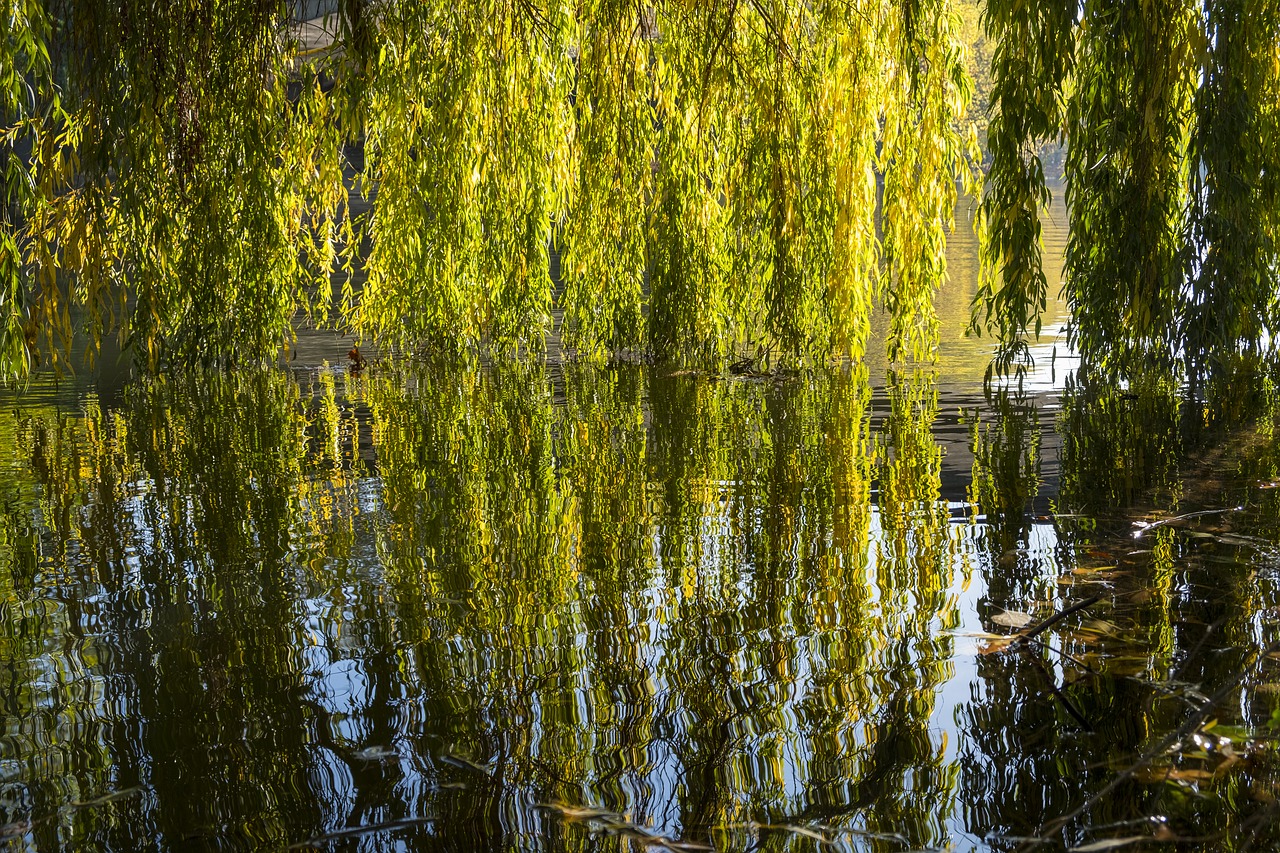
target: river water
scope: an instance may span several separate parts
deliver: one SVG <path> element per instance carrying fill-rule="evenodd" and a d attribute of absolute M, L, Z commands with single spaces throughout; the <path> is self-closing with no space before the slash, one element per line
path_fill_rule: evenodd
<path fill-rule="evenodd" d="M 939 299 L 945 333 L 940 363 L 930 370 L 868 366 L 777 376 L 713 376 L 631 364 L 600 368 L 558 362 L 459 368 L 378 363 L 358 376 L 345 369 L 346 340 L 309 334 L 288 368 L 143 380 L 98 373 L 0 398 L 0 850 L 858 850 L 1017 850 L 1039 839 L 1046 849 L 1275 849 L 1280 776 L 1275 748 L 1280 669 L 1273 647 L 1280 612 L 1280 456 L 1273 396 L 1241 393 L 1237 412 L 1209 411 L 1171 387 L 1069 388 L 1070 358 L 1051 334 L 1023 388 L 982 388 L 988 342 L 960 337 L 974 280 L 972 241 L 961 234 L 951 246 L 953 282 Z M 1078 607 L 1022 643 L 1013 636 Z"/>

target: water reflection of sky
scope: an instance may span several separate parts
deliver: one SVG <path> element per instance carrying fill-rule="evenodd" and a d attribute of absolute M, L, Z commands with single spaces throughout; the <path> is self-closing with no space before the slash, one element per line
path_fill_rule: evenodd
<path fill-rule="evenodd" d="M 1084 696 L 1099 733 L 1073 729 L 1051 691 L 1079 674 L 1064 662 L 1084 641 L 1050 634 L 1043 674 L 989 646 L 1002 610 L 1045 616 L 1068 605 L 1079 547 L 1099 544 L 1053 515 L 1065 482 L 1078 489 L 1113 469 L 1141 486 L 1131 448 L 1168 453 L 1154 422 L 1134 436 L 1106 409 L 1064 443 L 1062 305 L 1055 303 L 1020 398 L 986 397 L 981 387 L 990 341 L 961 337 L 976 279 L 975 244 L 961 231 L 948 249 L 953 279 L 938 301 L 945 334 L 935 378 L 872 363 L 870 390 L 839 371 L 783 381 L 671 376 L 659 368 L 581 369 L 568 365 L 353 377 L 321 364 L 346 354 L 336 336 L 305 335 L 293 373 L 211 377 L 192 388 L 90 376 L 5 398 L 0 428 L 0 685 L 0 840 L 25 849 L 276 849 L 314 839 L 321 849 L 613 849 L 657 836 L 715 839 L 722 849 L 800 849 L 818 830 L 838 849 L 891 849 L 864 833 L 899 834 L 912 846 L 999 849 L 1029 813 L 1061 814 L 1078 800 L 1070 772 L 1097 784 L 1109 748 L 1134 749 L 1154 701 L 1105 681 Z M 1181 572 L 1197 552 L 1171 538 L 1129 567 L 1138 588 L 1167 591 L 1133 618 L 1130 632 L 1155 634 L 1144 671 L 1199 654 L 1192 626 L 1216 617 L 1187 580 L 1169 581 L 1175 546 Z M 1261 643 L 1274 602 L 1274 561 L 1248 577 L 1259 600 L 1239 609 L 1244 633 Z M 1215 572 L 1237 571 L 1239 560 L 1216 553 Z M 598 808 L 608 817 L 576 818 L 570 808 Z"/>
<path fill-rule="evenodd" d="M 405 657 L 404 685 L 376 694 L 358 656 L 369 651 L 349 631 L 365 614 L 343 602 L 358 602 L 368 594 L 352 587 L 335 597 L 308 600 L 300 628 L 308 695 L 331 722 L 331 735 L 350 754 L 369 753 L 368 763 L 395 767 L 397 799 L 413 803 L 437 785 L 433 772 L 424 777 L 424 755 L 473 769 L 505 760 L 503 755 L 451 755 L 456 745 L 424 742 L 413 736 L 413 721 L 432 712 L 412 700 L 413 683 L 431 679 L 434 673 L 413 670 L 413 656 Z M 632 601 L 628 620 L 634 628 L 624 637 L 606 635 L 605 642 L 630 642 L 627 657 L 640 662 L 646 673 L 645 686 L 659 711 L 661 735 L 642 745 L 643 759 L 638 765 L 604 744 L 575 744 L 584 754 L 607 758 L 606 765 L 588 769 L 588 777 L 607 784 L 614 811 L 646 815 L 652 829 L 675 838 L 682 834 L 681 789 L 689 771 L 674 745 L 693 736 L 694 719 L 677 699 L 687 688 L 685 675 L 713 667 L 709 660 L 670 659 L 671 630 L 680 623 L 681 597 L 664 583 L 662 530 L 652 540 L 653 567 L 647 585 Z M 755 779 L 772 779 L 768 801 L 779 814 L 803 812 L 815 774 L 815 752 L 801 708 L 817 688 L 814 672 L 827 666 L 825 652 L 848 628 L 838 621 L 807 632 L 788 620 L 748 629 L 758 640 L 786 643 L 797 667 L 781 680 L 751 662 L 731 634 L 723 634 L 725 663 L 734 674 L 725 698 L 731 707 L 752 708 L 754 691 L 768 691 L 774 711 L 761 730 L 749 715 L 729 728 L 728 741 L 736 745 L 723 771 L 745 795 L 753 790 Z M 937 617 L 928 624 L 933 636 L 951 636 L 951 653 L 944 663 L 950 676 L 938 686 L 926 727 L 946 766 L 958 768 L 968 749 L 957 711 L 970 702 L 979 677 L 975 661 L 992 626 L 979 617 L 987 592 L 982 567 L 991 557 L 982 544 L 983 526 L 966 522 L 971 506 L 953 501 L 946 504 L 950 581 L 946 590 L 960 621 L 944 625 Z M 559 750 L 548 729 L 568 720 L 604 735 L 628 716 L 628 696 L 615 694 L 602 703 L 585 666 L 577 670 L 567 692 L 540 693 L 533 703 L 528 761 L 537 762 L 543 749 Z M 328 823 L 340 823 L 356 798 L 347 759 L 328 746 L 316 747 L 316 784 L 330 803 Z M 498 665 L 490 637 L 456 633 L 438 638 L 459 670 L 480 675 Z M 593 595 L 585 593 L 557 613 L 564 638 L 547 637 L 545 650 L 568 644 L 586 656 L 594 638 L 583 626 L 593 605 Z M 723 551 L 736 526 L 728 514 L 707 514 L 699 519 L 702 565 L 712 571 L 732 556 Z M 507 791 L 504 799 L 509 829 L 536 833 L 545 829 L 538 791 Z M 876 617 L 880 602 L 876 575 L 885 543 L 880 511 L 872 508 L 867 546 L 867 587 L 873 593 L 853 620 Z M 1025 550 L 1028 559 L 1043 562 L 1046 596 L 1053 592 L 1052 556 L 1058 541 L 1050 523 L 1032 525 Z M 953 844 L 976 844 L 956 803 L 940 802 L 930 805 Z M 725 605 L 738 607 L 751 596 L 755 567 L 736 562 L 727 583 L 734 591 Z M 865 746 L 875 718 L 852 715 L 837 731 L 851 751 Z M 397 696 L 389 729 L 395 737 L 381 741 L 367 718 L 389 696 Z M 369 562 L 357 573 L 375 587 L 382 583 L 378 564 Z M 462 610 L 485 608 L 496 602 L 454 601 L 448 606 Z M 891 669 L 868 672 L 872 679 L 893 678 Z M 740 802 L 741 809 L 761 805 L 754 798 Z"/>

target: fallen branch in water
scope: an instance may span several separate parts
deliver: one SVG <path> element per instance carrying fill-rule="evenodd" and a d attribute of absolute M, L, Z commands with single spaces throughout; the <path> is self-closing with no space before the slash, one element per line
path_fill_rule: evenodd
<path fill-rule="evenodd" d="M 1145 751 L 1134 764 L 1122 771 L 1109 783 L 1074 810 L 1053 820 L 1037 837 L 1028 841 L 1021 849 L 1027 850 L 1050 842 L 1050 837 L 1061 830 L 1071 821 L 1089 811 L 1104 798 L 1154 760 L 1200 728 L 1223 700 L 1232 694 L 1262 660 L 1280 651 L 1280 640 L 1274 642 L 1241 669 L 1234 677 L 1212 694 L 1202 706 L 1182 725 Z"/>
<path fill-rule="evenodd" d="M 722 829 L 735 829 L 744 828 L 755 832 L 772 831 L 797 835 L 809 838 L 826 845 L 835 845 L 840 837 L 845 835 L 876 840 L 890 841 L 907 846 L 911 845 L 909 839 L 901 834 L 888 832 L 877 832 L 854 827 L 837 827 L 814 823 L 802 826 L 794 824 L 770 824 L 748 821 L 744 823 L 723 824 Z"/>
<path fill-rule="evenodd" d="M 408 827 L 416 825 L 435 822 L 436 817 L 418 817 L 416 818 L 405 818 L 347 828 L 342 829 L 316 836 L 303 842 L 298 842 L 290 845 L 284 850 L 301 850 L 317 846 L 332 841 L 350 838 Z"/>
<path fill-rule="evenodd" d="M 1153 522 L 1137 524 L 1132 537 L 1136 539 L 1140 538 L 1150 530 L 1198 517 L 1242 511 L 1244 506 L 1237 506 L 1228 508 L 1199 511 L 1157 520 Z"/>
<path fill-rule="evenodd" d="M 645 847 L 655 847 L 678 853 L 698 853 L 715 850 L 712 846 L 703 843 L 672 838 L 645 827 L 637 825 L 627 816 L 602 807 L 588 806 L 576 806 L 560 802 L 538 803 L 538 807 L 556 812 L 565 820 L 570 822 L 583 821 L 599 824 L 606 832 L 624 837 Z"/>
<path fill-rule="evenodd" d="M 1103 596 L 1097 595 L 1077 603 L 1051 616 L 1039 623 L 1020 632 L 1010 647 L 1017 647 L 1026 643 L 1038 635 L 1067 617 L 1088 607 L 1100 601 Z"/>

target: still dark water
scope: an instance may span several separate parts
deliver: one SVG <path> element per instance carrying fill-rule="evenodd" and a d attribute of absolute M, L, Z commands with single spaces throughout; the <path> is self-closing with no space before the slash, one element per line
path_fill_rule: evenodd
<path fill-rule="evenodd" d="M 1280 403 L 1265 382 L 1210 408 L 1160 384 L 1123 389 L 1066 387 L 1050 343 L 1022 392 L 982 392 L 985 343 L 948 336 L 937 372 L 835 370 L 780 377 L 713 377 L 638 366 L 532 365 L 461 369 L 379 365 L 360 377 L 318 365 L 341 360 L 346 341 L 305 339 L 294 369 L 53 385 L 0 395 L 0 851 L 478 850 L 621 851 L 1018 850 L 1041 838 L 1047 850 L 1280 850 L 1280 664 L 1273 645 L 1280 632 Z M 962 286 L 939 297 L 944 331 L 962 328 L 974 277 L 972 245 L 948 249 Z M 1076 606 L 1080 607 L 1021 645 L 1008 638 Z"/>
<path fill-rule="evenodd" d="M 849 370 L 770 378 L 717 378 L 639 367 L 562 367 L 271 371 L 133 382 L 111 393 L 39 386 L 0 409 L 0 841 L 4 850 L 1011 850 L 1043 832 L 1054 849 L 1115 839 L 1184 839 L 1184 849 L 1276 849 L 1278 663 L 1262 654 L 1280 633 L 1280 457 L 1274 404 L 1263 394 L 1245 424 L 1216 429 L 1199 409 L 1160 389 L 1010 395 L 951 388 L 930 373 L 889 373 L 875 383 Z M 1019 648 L 1001 639 L 1026 622 L 1093 601 Z M 1209 513 L 1142 528 L 1172 511 Z M 1088 805 L 1059 832 L 1050 822 Z"/>

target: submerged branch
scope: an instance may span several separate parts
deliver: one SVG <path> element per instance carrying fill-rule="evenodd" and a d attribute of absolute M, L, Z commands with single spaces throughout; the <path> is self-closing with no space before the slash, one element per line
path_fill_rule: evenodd
<path fill-rule="evenodd" d="M 1272 643 L 1209 697 L 1206 702 L 1179 727 L 1162 738 L 1142 753 L 1136 762 L 1121 772 L 1099 791 L 1092 795 L 1075 809 L 1049 822 L 1048 826 L 1035 838 L 1025 844 L 1022 849 L 1030 849 L 1042 844 L 1051 843 L 1049 839 L 1073 820 L 1086 813 L 1125 782 L 1132 778 L 1146 766 L 1204 725 L 1222 701 L 1234 693 L 1261 661 L 1280 651 L 1280 639 Z"/>

